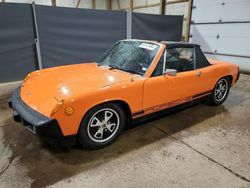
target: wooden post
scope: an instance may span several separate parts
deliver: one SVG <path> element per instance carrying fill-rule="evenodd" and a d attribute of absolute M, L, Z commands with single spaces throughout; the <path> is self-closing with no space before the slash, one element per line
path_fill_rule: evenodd
<path fill-rule="evenodd" d="M 166 2 L 165 0 L 161 0 L 160 3 L 160 15 L 164 15 L 165 14 L 165 10 Z"/>
<path fill-rule="evenodd" d="M 130 0 L 129 3 L 129 8 L 132 12 L 133 10 L 133 0 Z"/>
<path fill-rule="evenodd" d="M 106 4 L 107 2 L 107 10 L 112 10 L 112 0 L 107 0 Z"/>
<path fill-rule="evenodd" d="M 190 29 L 191 19 L 191 14 L 192 10 L 193 0 L 189 0 L 188 9 L 188 13 L 186 21 L 187 20 L 186 26 L 185 37 L 185 41 L 188 42 L 189 40 Z"/>
<path fill-rule="evenodd" d="M 51 0 L 51 4 L 52 6 L 56 6 L 56 0 Z"/>
<path fill-rule="evenodd" d="M 117 0 L 117 4 L 118 10 L 121 10 L 120 2 L 121 1 Z"/>
<path fill-rule="evenodd" d="M 96 1 L 94 0 L 92 0 L 92 9 L 96 9 Z"/>
<path fill-rule="evenodd" d="M 81 0 L 78 0 L 76 7 L 77 9 L 79 7 L 80 1 Z"/>

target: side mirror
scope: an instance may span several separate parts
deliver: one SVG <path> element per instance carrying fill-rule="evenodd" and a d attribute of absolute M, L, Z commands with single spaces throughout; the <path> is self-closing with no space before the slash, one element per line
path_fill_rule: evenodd
<path fill-rule="evenodd" d="M 174 78 L 177 74 L 177 70 L 173 69 L 166 69 L 164 72 L 164 76 L 168 75 L 169 76 L 174 76 Z"/>

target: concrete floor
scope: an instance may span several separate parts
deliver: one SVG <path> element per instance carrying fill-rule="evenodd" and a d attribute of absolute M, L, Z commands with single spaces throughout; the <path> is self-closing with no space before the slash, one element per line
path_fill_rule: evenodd
<path fill-rule="evenodd" d="M 11 111 L 7 106 L 7 100 L 15 84 L 2 86 L 0 88 L 0 187 L 43 187 L 47 186 L 56 187 L 177 187 L 250 187 L 250 75 L 241 75 L 240 80 L 237 85 L 233 87 L 226 102 L 222 106 L 214 107 L 201 104 L 144 124 L 128 130 L 111 146 L 97 151 L 85 151 L 75 147 L 67 151 L 41 143 L 35 135 L 33 135 L 19 124 L 14 122 L 11 117 Z"/>

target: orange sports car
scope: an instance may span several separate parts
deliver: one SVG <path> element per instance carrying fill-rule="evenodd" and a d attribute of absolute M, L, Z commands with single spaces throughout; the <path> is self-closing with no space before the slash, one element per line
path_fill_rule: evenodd
<path fill-rule="evenodd" d="M 93 149 L 101 148 L 110 144 L 117 138 L 124 129 L 127 123 L 143 117 L 144 118 L 163 110 L 173 109 L 175 107 L 192 103 L 195 101 L 206 100 L 209 105 L 219 105 L 223 103 L 227 97 L 231 86 L 236 83 L 239 77 L 239 69 L 237 65 L 214 60 L 207 60 L 200 48 L 199 45 L 189 43 L 171 42 L 160 42 L 141 40 L 121 40 L 113 45 L 103 56 L 98 62 L 70 65 L 51 68 L 35 71 L 27 75 L 23 82 L 22 86 L 14 91 L 8 105 L 13 109 L 13 116 L 15 121 L 22 122 L 24 126 L 42 138 L 48 138 L 57 140 L 61 145 L 66 146 L 74 144 L 78 141 L 86 148 Z"/>

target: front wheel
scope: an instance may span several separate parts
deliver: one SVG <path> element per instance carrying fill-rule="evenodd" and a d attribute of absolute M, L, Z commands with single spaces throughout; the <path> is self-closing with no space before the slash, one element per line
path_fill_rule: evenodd
<path fill-rule="evenodd" d="M 120 105 L 113 103 L 108 103 L 106 104 L 100 105 L 93 108 L 87 112 L 81 123 L 78 135 L 79 140 L 83 147 L 87 149 L 97 149 L 102 148 L 109 145 L 114 142 L 123 130 L 124 130 L 125 126 L 126 118 L 123 110 L 120 106 Z"/>
<path fill-rule="evenodd" d="M 207 103 L 211 105 L 216 106 L 221 105 L 226 99 L 228 95 L 230 88 L 230 82 L 229 78 L 225 77 L 223 78 L 221 78 L 216 84 L 212 93 L 207 99 Z"/>

